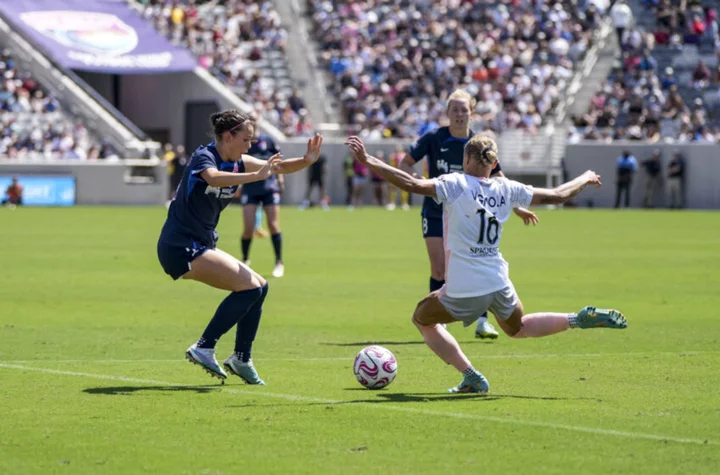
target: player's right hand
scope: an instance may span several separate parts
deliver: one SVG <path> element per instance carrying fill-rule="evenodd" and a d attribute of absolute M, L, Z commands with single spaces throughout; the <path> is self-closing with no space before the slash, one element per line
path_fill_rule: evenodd
<path fill-rule="evenodd" d="M 595 171 L 587 170 L 584 175 L 586 180 L 587 185 L 594 185 L 598 188 L 602 186 L 601 179 L 600 181 L 601 176 L 594 172 Z"/>

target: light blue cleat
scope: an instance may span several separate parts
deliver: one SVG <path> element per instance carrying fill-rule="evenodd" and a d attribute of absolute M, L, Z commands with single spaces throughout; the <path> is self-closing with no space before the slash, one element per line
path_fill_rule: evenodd
<path fill-rule="evenodd" d="M 489 390 L 489 384 L 486 378 L 482 374 L 478 373 L 469 377 L 465 377 L 461 383 L 457 386 L 448 390 L 449 393 L 475 393 L 486 394 Z"/>
<path fill-rule="evenodd" d="M 244 380 L 247 384 L 254 385 L 264 385 L 266 384 L 259 376 L 251 360 L 246 363 L 244 363 L 238 358 L 236 354 L 233 354 L 224 361 L 224 367 L 228 372 L 237 376 Z"/>
<path fill-rule="evenodd" d="M 215 350 L 211 349 L 197 348 L 196 344 L 193 344 L 186 352 L 186 359 L 192 363 L 200 366 L 212 376 L 222 380 L 224 380 L 228 377 L 226 373 L 215 359 Z"/>
<path fill-rule="evenodd" d="M 577 313 L 575 319 L 578 328 L 586 329 L 591 328 L 599 328 L 622 329 L 627 328 L 627 321 L 622 313 L 614 309 L 599 309 L 595 307 L 587 306 Z"/>

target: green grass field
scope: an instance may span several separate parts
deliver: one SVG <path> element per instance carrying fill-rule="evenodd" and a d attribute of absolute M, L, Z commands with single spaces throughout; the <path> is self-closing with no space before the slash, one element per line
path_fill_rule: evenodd
<path fill-rule="evenodd" d="M 185 349 L 197 338 L 225 293 L 191 282 L 174 282 L 160 269 L 154 249 L 166 211 L 161 208 L 0 209 L 0 405 L 1 409 L 0 470 L 2 474 L 88 473 L 293 474 L 405 473 L 716 474 L 720 471 L 720 392 L 716 378 L 720 367 L 720 260 L 720 213 L 686 212 L 540 211 L 540 226 L 526 230 L 516 217 L 506 226 L 502 248 L 526 311 L 576 311 L 587 304 L 620 308 L 630 320 L 626 331 L 575 330 L 543 339 L 513 340 L 503 335 L 494 344 L 474 340 L 472 328 L 450 327 L 475 365 L 489 378 L 492 388 L 488 397 L 446 394 L 461 378 L 427 350 L 409 319 L 415 304 L 426 292 L 429 271 L 420 232 L 419 211 L 355 210 L 305 211 L 283 208 L 286 276 L 272 283 L 254 353 L 257 368 L 269 385 L 255 388 L 231 380 L 223 386 L 183 359 Z M 366 391 L 355 382 L 350 365 L 358 349 L 377 342 L 395 353 L 400 367 L 396 381 L 386 390 Z M 222 218 L 220 247 L 237 255 L 241 211 L 230 207 Z M 252 260 L 255 270 L 269 276 L 273 263 L 270 241 L 254 240 Z M 219 342 L 219 358 L 232 352 L 233 332 Z"/>

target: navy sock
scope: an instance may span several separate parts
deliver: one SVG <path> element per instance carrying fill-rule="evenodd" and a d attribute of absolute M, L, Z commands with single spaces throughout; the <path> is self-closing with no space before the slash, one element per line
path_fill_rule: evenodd
<path fill-rule="evenodd" d="M 247 261 L 248 260 L 249 252 L 252 240 L 252 238 L 244 239 L 246 238 L 241 238 L 241 247 L 243 259 L 243 261 Z"/>
<path fill-rule="evenodd" d="M 437 280 L 432 277 L 430 279 L 430 292 L 432 292 L 440 289 L 445 284 L 445 280 Z"/>
<path fill-rule="evenodd" d="M 235 352 L 239 359 L 243 362 L 248 362 L 251 358 L 252 345 L 258 329 L 262 312 L 262 307 L 269 289 L 267 282 L 262 288 L 257 289 L 261 291 L 261 295 L 249 310 L 237 323 L 236 335 Z"/>
<path fill-rule="evenodd" d="M 276 258 L 276 262 L 282 261 L 282 233 L 272 234 L 271 238 Z"/>
<path fill-rule="evenodd" d="M 203 348 L 214 348 L 220 337 L 229 331 L 236 322 L 248 313 L 252 306 L 262 297 L 262 290 L 259 288 L 238 292 L 233 292 L 222 301 L 198 342 L 198 347 Z"/>

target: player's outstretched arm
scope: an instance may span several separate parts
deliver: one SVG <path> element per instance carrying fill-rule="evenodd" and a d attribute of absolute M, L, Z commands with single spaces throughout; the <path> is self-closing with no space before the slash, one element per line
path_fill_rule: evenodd
<path fill-rule="evenodd" d="M 549 189 L 537 188 L 533 189 L 533 196 L 531 205 L 559 205 L 571 199 L 580 193 L 587 185 L 594 185 L 599 188 L 602 184 L 599 175 L 592 171 L 588 170 L 583 174 L 573 180 L 563 184 L 553 189 Z"/>
<path fill-rule="evenodd" d="M 317 161 L 320 155 L 323 139 L 321 135 L 317 134 L 308 141 L 307 149 L 304 157 L 291 158 L 282 160 L 282 154 L 273 155 L 271 158 L 278 158 L 273 167 L 272 172 L 279 174 L 288 174 L 297 172 L 311 165 Z M 243 161 L 248 171 L 253 171 L 262 167 L 265 162 L 249 155 L 243 155 Z"/>
<path fill-rule="evenodd" d="M 200 175 L 205 182 L 209 185 L 216 188 L 234 186 L 266 179 L 272 174 L 273 168 L 280 159 L 278 156 L 274 156 L 262 163 L 260 167 L 247 173 L 236 173 L 219 171 L 215 168 L 208 168 L 202 171 Z"/>
<path fill-rule="evenodd" d="M 421 178 L 417 178 L 400 169 L 392 167 L 383 161 L 369 155 L 367 152 L 361 139 L 355 136 L 347 138 L 345 143 L 349 148 L 354 157 L 361 162 L 365 164 L 376 173 L 380 175 L 393 185 L 405 191 L 431 197 L 436 197 L 435 185 L 432 180 Z"/>

